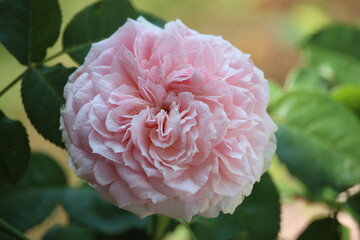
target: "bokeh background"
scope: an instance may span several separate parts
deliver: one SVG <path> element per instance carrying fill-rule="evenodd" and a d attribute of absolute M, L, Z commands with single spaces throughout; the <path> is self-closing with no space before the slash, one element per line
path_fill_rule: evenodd
<path fill-rule="evenodd" d="M 266 77 L 281 84 L 286 78 L 291 69 L 301 63 L 302 59 L 299 49 L 302 40 L 322 27 L 332 22 L 342 22 L 360 25 L 360 0 L 131 0 L 137 9 L 147 12 L 169 21 L 179 18 L 188 26 L 202 33 L 220 35 L 244 52 L 249 54 L 256 65 L 265 72 Z M 276 160 L 271 169 L 272 176 L 282 193 L 282 229 L 279 236 L 280 240 L 293 240 L 306 225 L 309 220 L 322 214 L 326 214 L 328 210 L 320 204 L 310 204 L 301 199 L 291 198 L 294 193 L 302 191 L 302 187 L 295 179 L 290 179 L 285 170 Z M 20 92 L 20 84 L 18 84 L 0 98 L 0 107 L 8 117 L 22 121 L 28 132 L 32 150 L 44 152 L 54 157 L 67 170 L 67 156 L 65 151 L 48 142 L 38 135 L 27 119 L 26 115 L 22 106 Z M 25 69 L 7 51 L 0 43 L 0 90 L 5 87 Z M 96 0 L 59 0 L 62 9 L 63 19 L 62 30 L 78 11 Z M 44 230 L 57 223 L 66 223 L 66 216 L 59 207 L 56 212 L 43 224 L 31 230 L 28 234 L 31 239 L 40 239 Z M 359 228 L 351 218 L 345 214 L 340 218 L 352 227 L 354 240 L 360 239 Z M 60 51 L 61 47 L 61 38 L 48 52 L 48 57 Z M 66 66 L 76 66 L 68 56 L 61 56 L 56 62 L 60 60 Z M 71 184 L 77 184 L 77 180 L 73 173 L 66 170 Z M 179 238 L 187 238 L 179 233 Z"/>

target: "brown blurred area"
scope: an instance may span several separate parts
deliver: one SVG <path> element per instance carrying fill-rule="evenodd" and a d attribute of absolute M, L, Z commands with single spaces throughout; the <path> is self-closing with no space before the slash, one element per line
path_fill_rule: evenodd
<path fill-rule="evenodd" d="M 200 32 L 217 35 L 221 35 L 243 51 L 251 54 L 256 65 L 265 72 L 266 77 L 283 83 L 290 69 L 300 62 L 299 52 L 297 47 L 302 38 L 318 29 L 322 26 L 333 21 L 350 22 L 350 23 L 359 22 L 360 16 L 360 0 L 220 0 L 184 0 L 180 1 L 148 0 L 134 0 L 135 5 L 142 9 L 158 15 L 167 20 L 172 20 L 179 17 L 184 23 Z"/>
<path fill-rule="evenodd" d="M 202 33 L 220 35 L 244 52 L 249 53 L 256 66 L 263 70 L 267 78 L 281 83 L 285 81 L 287 75 L 292 68 L 301 63 L 301 55 L 298 47 L 301 40 L 305 38 L 327 24 L 340 21 L 355 24 L 360 24 L 360 0 L 132 0 L 136 8 L 150 13 L 168 21 L 179 18 L 188 26 Z M 23 109 L 19 92 L 20 84 L 18 84 L 0 99 L 0 107 L 10 118 L 22 121 L 28 132 L 32 150 L 44 152 L 56 158 L 66 171 L 72 185 L 77 183 L 76 178 L 67 166 L 67 156 L 66 151 L 59 149 L 42 138 L 30 124 Z M 25 69 L 8 53 L 0 43 L 0 89 L 2 89 Z M 300 211 L 308 221 L 317 212 L 326 212 L 323 207 L 317 207 L 311 212 L 304 212 L 303 205 L 307 205 L 301 201 L 300 203 L 289 203 L 283 206 L 283 219 L 282 224 L 287 224 L 293 215 L 300 217 Z M 63 29 L 77 11 L 96 1 L 94 0 L 59 0 L 63 15 L 63 24 Z M 55 214 L 43 224 L 27 233 L 32 240 L 40 239 L 46 229 L 55 224 L 65 224 L 67 215 L 58 207 Z M 291 224 L 298 224 L 293 221 L 287 227 L 288 231 L 282 233 L 280 239 L 288 240 L 293 239 L 300 227 L 291 228 Z M 62 56 L 49 64 L 60 61 L 66 66 L 75 66 L 68 56 Z M 61 50 L 61 39 L 59 39 L 55 46 L 48 51 L 48 57 Z"/>

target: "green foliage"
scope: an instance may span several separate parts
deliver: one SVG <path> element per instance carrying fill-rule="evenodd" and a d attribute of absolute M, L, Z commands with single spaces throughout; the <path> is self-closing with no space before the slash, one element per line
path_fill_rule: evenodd
<path fill-rule="evenodd" d="M 346 84 L 339 86 L 336 88 L 334 88 L 331 94 L 334 99 L 348 107 L 350 109 L 360 118 L 360 85 L 349 85 Z"/>
<path fill-rule="evenodd" d="M 138 17 L 138 14 L 129 2 L 125 0 L 103 0 L 95 3 L 79 12 L 66 27 L 63 38 L 63 46 L 65 51 L 78 63 L 82 64 L 90 48 L 92 43 L 97 42 L 109 36 L 113 33 L 129 18 L 134 18 Z"/>
<path fill-rule="evenodd" d="M 84 187 L 76 189 L 68 189 L 64 196 L 63 203 L 65 208 L 72 220 L 82 224 L 101 233 L 112 235 L 124 232 L 132 228 L 144 228 L 149 219 L 147 218 L 141 220 L 136 216 L 124 210 L 122 210 L 103 200 L 92 188 L 84 186 Z"/>
<path fill-rule="evenodd" d="M 235 210 L 234 214 L 220 214 L 217 218 L 209 219 L 200 217 L 196 217 L 190 226 L 197 238 L 200 239 L 216 240 L 239 239 L 255 240 L 262 239 L 276 239 L 276 237 L 280 227 L 280 210 L 279 197 L 276 189 L 269 175 L 265 173 L 262 177 L 260 182 L 255 184 L 251 195 L 245 199 L 243 203 Z"/>
<path fill-rule="evenodd" d="M 348 207 L 350 211 L 351 215 L 352 214 L 359 224 L 360 224 L 360 193 L 356 193 L 358 194 L 351 196 L 348 200 Z"/>
<path fill-rule="evenodd" d="M 31 157 L 31 161 L 28 169 L 21 181 L 18 188 L 14 190 L 0 189 L 0 217 L 22 231 L 24 231 L 42 222 L 53 210 L 61 198 L 62 193 L 66 184 L 66 179 L 62 170 L 54 160 L 48 156 L 38 153 L 34 153 Z"/>
<path fill-rule="evenodd" d="M 0 186 L 16 186 L 20 179 L 24 174 L 28 166 L 30 158 L 30 149 L 27 134 L 25 129 L 21 122 L 12 120 L 6 117 L 2 111 L 0 111 Z"/>
<path fill-rule="evenodd" d="M 308 227 L 301 235 L 298 239 L 299 240 L 317 240 L 321 239 L 332 240 L 342 240 L 341 227 L 340 223 L 335 219 L 333 218 L 322 218 L 324 219 L 317 220 L 311 223 Z"/>
<path fill-rule="evenodd" d="M 24 75 L 21 90 L 22 98 L 24 107 L 31 122 L 42 136 L 58 146 L 64 147 L 61 136 L 61 131 L 59 130 L 60 108 L 65 102 L 63 95 L 63 88 L 67 81 L 69 76 L 76 68 L 66 68 L 60 64 L 53 67 L 44 67 L 44 66 L 33 68 L 28 68 Z"/>
<path fill-rule="evenodd" d="M 30 63 L 35 63 L 40 62 L 45 58 L 47 48 L 53 45 L 59 36 L 61 21 L 61 11 L 57 0 L 2 0 L 0 3 L 0 42 L 16 57 L 18 61 L 24 65 L 30 65 Z"/>
<path fill-rule="evenodd" d="M 89 229 L 85 227 L 79 226 L 73 224 L 65 227 L 61 226 L 56 226 L 50 229 L 46 234 L 43 239 L 44 240 L 74 240 L 72 239 L 81 240 L 95 240 L 96 238 L 95 233 Z"/>
<path fill-rule="evenodd" d="M 309 190 L 308 200 L 320 200 L 335 208 L 334 212 L 348 209 L 359 222 L 359 194 L 350 197 L 345 203 L 337 202 L 337 196 L 341 192 L 360 182 L 360 149 L 357 145 L 360 141 L 360 93 L 359 89 L 360 81 L 360 47 L 358 43 L 360 39 L 360 30 L 355 27 L 338 24 L 333 24 L 321 30 L 308 38 L 303 44 L 306 62 L 290 74 L 285 84 L 287 90 L 271 104 L 270 113 L 279 125 L 279 130 L 276 135 L 278 140 L 277 153 L 280 160 L 285 163 L 292 175 L 301 180 Z M 327 218 L 312 222 L 299 239 L 340 239 L 345 240 L 349 239 L 349 231 L 338 223 L 337 218 Z"/>
<path fill-rule="evenodd" d="M 19 188 L 30 188 L 34 187 L 39 188 L 54 187 L 62 187 L 66 186 L 67 182 L 66 176 L 61 168 L 55 160 L 48 156 L 41 153 L 33 153 L 31 157 L 31 161 L 28 169 L 26 173 L 19 183 Z"/>
<path fill-rule="evenodd" d="M 128 240 L 151 239 L 153 238 L 149 238 L 149 236 L 146 231 L 147 230 L 141 229 L 132 229 L 117 235 L 98 235 L 97 239 L 95 240 L 117 240 L 121 239 Z"/>
<path fill-rule="evenodd" d="M 8 234 L 9 233 L 2 232 L 0 228 L 0 239 L 5 240 L 17 240 L 16 237 L 13 236 Z"/>
<path fill-rule="evenodd" d="M 282 95 L 283 90 L 280 85 L 279 83 L 269 80 L 269 84 L 270 98 L 270 105 L 274 102 L 275 102 L 278 97 Z"/>
<path fill-rule="evenodd" d="M 313 35 L 303 43 L 303 47 L 306 57 L 311 65 L 320 66 L 328 70 L 328 74 L 331 78 L 332 83 L 336 85 L 346 83 L 360 85 L 360 30 L 352 26 L 337 24 L 333 24 L 321 30 Z"/>
<path fill-rule="evenodd" d="M 286 87 L 289 89 L 307 89 L 311 90 L 315 89 L 319 91 L 325 91 L 331 89 L 335 84 L 324 67 L 323 68 L 311 65 L 307 65 L 309 66 L 304 66 L 294 70 L 289 76 L 286 83 Z"/>
<path fill-rule="evenodd" d="M 350 110 L 335 101 L 328 96 L 319 92 L 301 91 L 290 91 L 277 101 L 271 108 L 271 114 L 277 122 L 279 126 L 279 130 L 276 135 L 278 140 L 278 145 L 277 152 L 279 159 L 283 161 L 287 166 L 292 174 L 297 177 L 311 189 L 315 191 L 323 190 L 325 187 L 330 186 L 337 190 L 342 191 L 359 182 L 360 178 L 360 148 L 357 147 L 360 140 L 360 123 Z"/>
<path fill-rule="evenodd" d="M 156 216 L 151 217 L 151 222 L 147 225 L 148 235 L 153 236 L 153 240 L 158 240 L 163 239 L 166 234 L 170 232 L 174 231 L 179 224 L 179 221 L 176 220 L 160 214 L 154 215 Z"/>

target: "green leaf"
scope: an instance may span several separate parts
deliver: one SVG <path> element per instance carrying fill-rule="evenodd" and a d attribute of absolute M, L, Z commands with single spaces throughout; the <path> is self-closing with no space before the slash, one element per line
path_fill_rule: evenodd
<path fill-rule="evenodd" d="M 90 228 L 105 234 L 118 234 L 126 231 L 132 228 L 141 228 L 145 226 L 148 221 L 148 218 L 142 219 L 124 210 L 118 208 L 102 199 L 91 187 L 83 187 L 76 189 L 70 189 L 66 191 L 63 201 L 66 210 L 73 221 L 83 224 Z"/>
<path fill-rule="evenodd" d="M 271 104 L 279 97 L 283 94 L 283 90 L 279 83 L 271 80 L 269 80 L 270 99 L 270 104 Z"/>
<path fill-rule="evenodd" d="M 65 29 L 63 39 L 63 45 L 64 51 L 68 53 L 76 62 L 82 64 L 90 48 L 92 43 L 97 42 L 108 37 L 112 34 L 122 25 L 126 22 L 127 18 L 136 18 L 139 16 L 128 0 L 103 0 L 95 3 L 87 7 L 78 13 L 70 22 Z"/>
<path fill-rule="evenodd" d="M 270 239 L 276 239 L 276 237 L 280 227 L 280 211 L 279 196 L 275 187 L 269 175 L 266 172 L 262 177 L 260 182 L 255 184 L 251 195 L 245 199 L 243 203 L 238 207 L 232 215 L 228 214 L 221 214 L 216 218 L 209 219 L 201 217 L 196 217 L 190 226 L 194 233 L 198 239 L 216 240 L 239 239 L 244 239 L 245 236 L 247 240 Z"/>
<path fill-rule="evenodd" d="M 48 156 L 40 153 L 33 153 L 28 171 L 26 173 L 19 183 L 19 188 L 37 188 L 58 187 L 62 187 L 67 185 L 67 181 L 66 176 L 63 171 L 61 167 L 55 162 L 55 160 Z"/>
<path fill-rule="evenodd" d="M 52 228 L 47 232 L 43 238 L 43 240 L 75 240 L 73 239 L 80 240 L 95 240 L 95 233 L 91 230 L 85 227 L 72 224 L 70 225 L 65 227 L 61 226 L 56 226 Z"/>
<path fill-rule="evenodd" d="M 288 77 L 285 84 L 286 88 L 289 89 L 297 88 L 313 90 L 327 91 L 334 87 L 336 83 L 333 81 L 332 77 L 329 73 L 326 68 L 323 68 L 315 66 L 303 66 L 291 72 Z"/>
<path fill-rule="evenodd" d="M 153 239 L 149 237 L 145 229 L 131 229 L 123 233 L 116 235 L 98 235 L 97 240 L 123 240 L 121 239 L 128 240 L 140 240 L 145 239 L 143 240 L 149 239 Z"/>
<path fill-rule="evenodd" d="M 349 108 L 360 118 L 360 86 L 358 85 L 341 85 L 343 86 L 339 86 L 332 91 L 331 94 L 334 99 L 343 104 Z"/>
<path fill-rule="evenodd" d="M 4 232 L 1 232 L 1 229 L 0 232 L 0 239 L 5 240 L 17 240 L 17 238 L 8 234 Z"/>
<path fill-rule="evenodd" d="M 159 214 L 155 214 L 151 219 L 150 225 L 149 223 L 148 225 L 149 233 L 152 237 L 152 239 L 157 240 L 163 239 L 164 238 L 166 234 L 175 230 L 175 228 L 179 225 L 179 221 L 176 220 L 164 215 Z"/>
<path fill-rule="evenodd" d="M 153 15 L 146 12 L 140 11 L 139 14 L 145 18 L 145 19 L 154 24 L 162 28 L 165 26 L 166 22 L 166 21 L 158 17 Z"/>
<path fill-rule="evenodd" d="M 58 191 L 48 190 L 25 189 L 21 191 L 9 193 L 4 193 L 8 196 L 0 198 L 0 216 L 7 220 L 10 223 L 15 226 L 22 231 L 25 231 L 36 225 L 41 223 L 52 212 L 56 205 L 59 195 Z"/>
<path fill-rule="evenodd" d="M 231 240 L 247 240 L 248 238 L 246 232 L 242 232 L 244 233 L 241 233 L 231 238 Z"/>
<path fill-rule="evenodd" d="M 76 68 L 66 68 L 59 64 L 53 67 L 47 67 L 29 68 L 24 75 L 21 90 L 23 104 L 29 119 L 36 129 L 42 136 L 58 146 L 64 148 L 64 145 L 62 141 L 61 132 L 59 129 L 60 109 L 65 102 L 63 95 L 63 88 L 67 81 L 69 76 Z"/>
<path fill-rule="evenodd" d="M 350 229 L 346 227 L 341 225 L 339 231 L 340 231 L 341 239 L 342 240 L 351 240 L 350 237 L 351 239 L 350 233 Z"/>
<path fill-rule="evenodd" d="M 311 190 L 319 193 L 328 187 L 330 187 L 340 192 L 352 186 L 360 181 L 360 149 L 358 145 L 360 138 L 360 122 L 352 112 L 341 104 L 332 99 L 328 96 L 319 92 L 301 91 L 292 91 L 283 96 L 271 107 L 270 112 L 274 120 L 278 123 L 279 129 L 276 134 L 277 140 L 277 153 L 280 160 L 285 163 L 291 173 L 300 180 Z"/>
<path fill-rule="evenodd" d="M 360 30 L 356 27 L 338 24 L 334 24 L 327 27 L 318 32 L 305 41 L 303 45 L 307 59 L 310 61 L 310 64 L 326 67 L 332 72 L 334 84 L 346 83 L 351 84 L 360 84 Z"/>
<path fill-rule="evenodd" d="M 46 49 L 55 43 L 59 35 L 61 23 L 61 11 L 57 0 L 2 0 L 0 3 L 0 40 L 9 51 L 11 53 L 16 57 L 19 62 L 25 65 L 30 65 L 30 63 L 39 62 L 45 58 L 46 54 Z"/>
<path fill-rule="evenodd" d="M 339 222 L 335 219 L 331 218 L 322 218 L 324 219 L 317 220 L 311 223 L 307 228 L 300 236 L 297 240 L 317 240 L 321 239 L 332 240 L 341 240 L 341 226 Z"/>
<path fill-rule="evenodd" d="M 347 203 L 349 210 L 354 217 L 360 225 L 360 193 L 358 193 L 352 196 L 348 199 Z"/>
<path fill-rule="evenodd" d="M 66 185 L 66 179 L 62 170 L 53 159 L 43 154 L 35 153 L 32 156 L 29 168 L 24 177 L 21 181 L 18 189 L 11 191 L 3 189 L 0 189 L 0 216 L 8 222 L 22 231 L 24 231 L 42 222 L 53 210 L 60 199 L 63 191 Z"/>
<path fill-rule="evenodd" d="M 20 179 L 24 174 L 28 166 L 30 158 L 30 150 L 27 133 L 24 127 L 21 122 L 12 120 L 6 117 L 0 109 L 0 186 L 16 186 Z"/>

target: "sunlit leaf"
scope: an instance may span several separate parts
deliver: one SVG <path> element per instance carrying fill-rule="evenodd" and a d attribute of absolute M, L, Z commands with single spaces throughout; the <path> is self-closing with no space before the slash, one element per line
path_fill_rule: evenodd
<path fill-rule="evenodd" d="M 335 88 L 331 93 L 332 97 L 339 102 L 343 104 L 352 110 L 360 119 L 360 85 L 345 85 Z"/>
<path fill-rule="evenodd" d="M 279 97 L 283 94 L 283 90 L 279 83 L 270 80 L 269 82 L 270 96 L 270 104 L 271 104 Z"/>
<path fill-rule="evenodd" d="M 338 84 L 344 83 L 360 85 L 360 30 L 354 26 L 350 26 L 339 24 L 333 24 L 321 30 L 313 35 L 303 43 L 305 54 L 311 65 L 315 65 L 327 68 L 333 77 L 333 83 Z"/>
<path fill-rule="evenodd" d="M 288 77 L 284 86 L 288 89 L 298 88 L 322 91 L 326 91 L 332 89 L 336 84 L 331 75 L 325 70 L 327 69 L 315 66 L 303 66 L 291 72 Z"/>
<path fill-rule="evenodd" d="M 270 111 L 272 116 L 278 124 L 279 129 L 276 134 L 278 143 L 277 146 L 277 152 L 279 159 L 285 163 L 291 173 L 302 181 L 309 189 L 321 192 L 325 187 L 330 187 L 338 191 L 342 191 L 352 186 L 356 183 L 360 182 L 360 149 L 358 145 L 360 138 L 360 122 L 350 110 L 327 95 L 318 92 L 302 91 L 293 91 L 288 93 L 281 98 L 271 107 Z"/>

